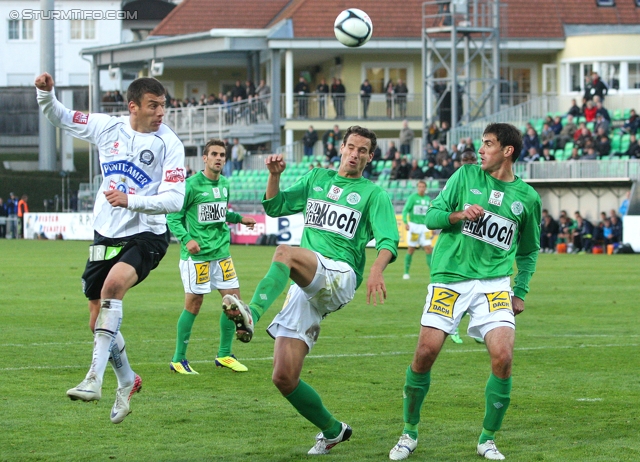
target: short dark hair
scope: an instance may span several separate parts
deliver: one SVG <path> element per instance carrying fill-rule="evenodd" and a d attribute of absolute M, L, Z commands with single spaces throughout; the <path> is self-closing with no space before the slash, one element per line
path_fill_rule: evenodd
<path fill-rule="evenodd" d="M 416 184 L 416 185 L 423 184 L 424 184 L 426 188 L 426 181 L 422 180 L 419 180 Z"/>
<path fill-rule="evenodd" d="M 460 156 L 460 162 L 464 164 L 468 164 L 477 163 L 477 157 L 475 151 L 471 149 L 465 149 Z"/>
<path fill-rule="evenodd" d="M 502 147 L 512 146 L 514 150 L 512 157 L 513 162 L 517 161 L 522 149 L 523 144 L 521 132 L 513 125 L 505 123 L 491 123 L 484 129 L 483 136 L 490 134 L 495 135 L 497 140 Z"/>
<path fill-rule="evenodd" d="M 342 144 L 345 145 L 348 139 L 351 134 L 356 134 L 369 139 L 371 143 L 369 153 L 373 153 L 377 146 L 377 139 L 376 134 L 372 131 L 360 126 L 355 125 L 348 128 L 343 138 Z"/>
<path fill-rule="evenodd" d="M 214 138 L 208 141 L 203 150 L 203 156 L 208 155 L 208 151 L 210 147 L 214 146 L 218 146 L 224 148 L 226 151 L 226 143 L 222 140 Z"/>
<path fill-rule="evenodd" d="M 157 79 L 150 77 L 143 77 L 135 80 L 130 84 L 127 90 L 127 102 L 133 102 L 140 107 L 144 94 L 149 93 L 158 96 L 162 96 L 166 95 L 166 91 L 164 87 Z"/>

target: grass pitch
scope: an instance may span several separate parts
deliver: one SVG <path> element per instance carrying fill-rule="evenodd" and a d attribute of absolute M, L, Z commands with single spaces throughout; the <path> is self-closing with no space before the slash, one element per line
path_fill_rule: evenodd
<path fill-rule="evenodd" d="M 87 253 L 87 241 L 0 241 L 0 357 L 1 461 L 305 461 L 317 431 L 282 398 L 270 381 L 273 342 L 264 330 L 284 301 L 284 295 L 261 320 L 251 344 L 234 343 L 234 352 L 250 370 L 242 375 L 213 367 L 218 342 L 220 295 L 208 295 L 194 327 L 187 357 L 200 376 L 171 375 L 168 365 L 175 347 L 175 325 L 184 304 L 178 268 L 179 248 L 173 244 L 164 260 L 143 284 L 131 290 L 124 300 L 123 332 L 132 366 L 143 379 L 143 390 L 132 399 L 132 414 L 118 426 L 108 420 L 117 384 L 108 365 L 100 403 L 71 402 L 64 393 L 83 379 L 91 358 L 92 344 L 85 301 L 79 283 Z M 518 317 L 512 402 L 496 442 L 509 461 L 640 461 L 639 431 L 640 377 L 638 289 L 639 257 L 632 255 L 541 255 L 524 314 Z M 411 281 L 402 281 L 404 249 L 385 273 L 388 301 L 378 308 L 366 305 L 364 283 L 350 306 L 324 319 L 319 342 L 307 358 L 302 377 L 321 394 L 328 409 L 355 429 L 351 441 L 338 446 L 322 460 L 359 461 L 384 461 L 402 431 L 402 384 L 415 347 L 428 278 L 422 253 L 414 255 Z M 484 387 L 490 371 L 486 349 L 465 335 L 462 346 L 447 342 L 432 372 L 432 387 L 423 407 L 419 447 L 409 460 L 473 461 L 484 410 Z M 274 248 L 234 246 L 231 251 L 240 280 L 243 298 L 250 299 L 254 287 L 267 270 Z M 373 262 L 374 251 L 368 250 L 368 263 Z"/>

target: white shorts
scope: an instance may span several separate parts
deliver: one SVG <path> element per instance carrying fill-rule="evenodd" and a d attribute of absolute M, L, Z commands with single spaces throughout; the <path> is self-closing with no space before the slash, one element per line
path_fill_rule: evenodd
<path fill-rule="evenodd" d="M 291 285 L 282 309 L 273 320 L 266 330 L 272 338 L 283 337 L 296 338 L 305 342 L 310 350 L 317 341 L 320 330 L 320 322 L 325 316 L 342 308 L 354 298 L 356 284 L 356 275 L 353 269 L 347 264 L 326 258 L 315 252 L 318 262 L 315 277 L 307 287 L 301 288 L 296 284 Z"/>
<path fill-rule="evenodd" d="M 418 224 L 409 222 L 409 229 L 407 233 L 407 243 L 408 247 L 423 247 L 431 245 L 431 240 L 433 233 L 423 224 Z"/>
<path fill-rule="evenodd" d="M 421 321 L 421 326 L 438 328 L 448 334 L 453 334 L 458 326 L 464 313 L 468 312 L 470 319 L 468 329 L 468 335 L 477 338 L 483 338 L 491 330 L 498 327 L 509 327 L 515 329 L 515 318 L 512 307 L 512 295 L 509 276 L 495 279 L 473 280 L 447 284 L 437 283 L 429 284 L 428 291 Z"/>
<path fill-rule="evenodd" d="M 185 293 L 201 295 L 210 293 L 215 289 L 234 289 L 239 288 L 239 284 L 231 256 L 224 259 L 211 261 L 195 261 L 190 258 L 186 261 L 180 260 L 179 266 Z"/>

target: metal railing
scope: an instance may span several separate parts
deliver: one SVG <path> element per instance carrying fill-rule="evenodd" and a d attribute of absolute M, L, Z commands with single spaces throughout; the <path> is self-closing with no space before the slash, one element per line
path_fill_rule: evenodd
<path fill-rule="evenodd" d="M 579 179 L 594 179 L 609 178 L 613 179 L 624 178 L 629 178 L 633 180 L 640 180 L 640 160 L 592 160 L 570 161 L 531 162 L 527 163 L 523 162 L 517 162 L 514 166 L 514 170 L 517 175 L 524 179 L 556 180 Z"/>
<path fill-rule="evenodd" d="M 457 143 L 462 138 L 471 138 L 472 140 L 481 138 L 484 130 L 489 123 L 497 122 L 502 123 L 510 123 L 518 127 L 522 127 L 531 119 L 544 117 L 550 113 L 554 113 L 558 111 L 558 98 L 555 96 L 541 96 L 530 100 L 512 107 L 507 108 L 489 116 L 474 120 L 468 124 L 460 126 L 450 130 L 447 135 L 448 146 Z"/>

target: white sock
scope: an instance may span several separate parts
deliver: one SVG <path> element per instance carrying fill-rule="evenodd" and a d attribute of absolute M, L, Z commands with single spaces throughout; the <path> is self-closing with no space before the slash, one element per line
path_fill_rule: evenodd
<path fill-rule="evenodd" d="M 110 354 L 112 345 L 119 330 L 122 318 L 122 300 L 108 299 L 102 300 L 100 311 L 95 324 L 94 344 L 92 362 L 88 374 L 94 373 L 101 381 L 103 377 Z"/>
<path fill-rule="evenodd" d="M 125 341 L 120 331 L 119 330 L 112 345 L 109 361 L 114 369 L 118 382 L 118 387 L 120 388 L 132 385 L 135 379 L 135 375 L 129 363 L 125 349 Z"/>

